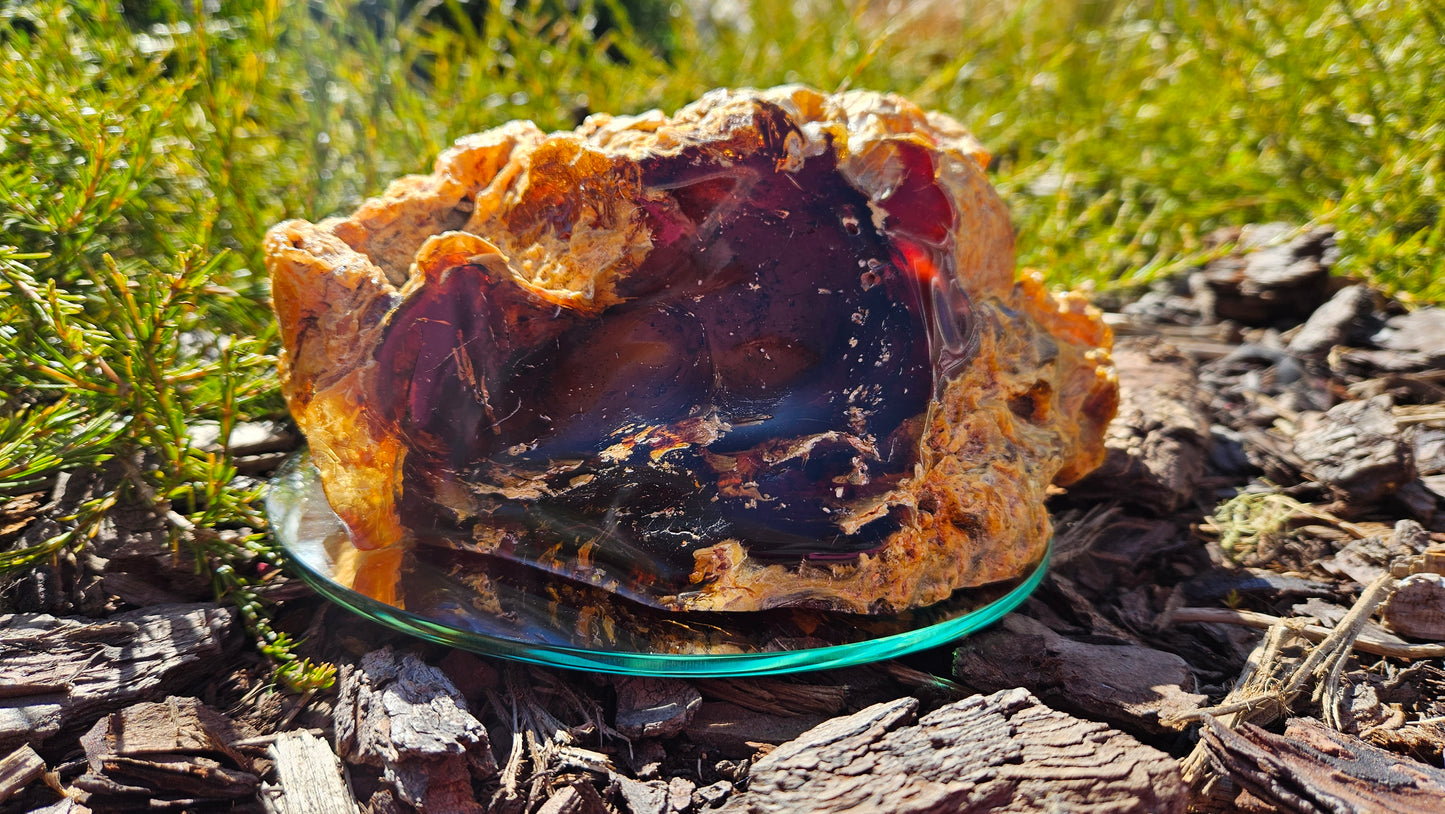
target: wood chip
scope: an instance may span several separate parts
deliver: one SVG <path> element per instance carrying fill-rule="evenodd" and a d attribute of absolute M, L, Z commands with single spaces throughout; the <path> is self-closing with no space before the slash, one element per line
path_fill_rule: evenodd
<path fill-rule="evenodd" d="M 1412 638 L 1445 643 L 1445 576 L 1429 573 L 1418 573 L 1410 576 L 1401 581 L 1393 594 L 1387 601 L 1382 613 L 1385 625 L 1395 633 Z"/>
<path fill-rule="evenodd" d="M 1437 814 L 1445 797 L 1445 771 L 1378 748 L 1309 719 L 1291 719 L 1282 737 L 1248 723 L 1231 730 L 1210 717 L 1201 733 L 1212 765 L 1255 797 L 1283 810 L 1305 814 L 1362 814 L 1388 811 L 1403 814 Z"/>
<path fill-rule="evenodd" d="M 579 780 L 563 787 L 549 798 L 536 810 L 536 814 L 610 814 L 597 791 L 588 780 Z"/>
<path fill-rule="evenodd" d="M 102 718 L 80 740 L 92 771 L 99 771 L 103 760 L 114 756 L 137 757 L 183 753 L 224 756 L 237 766 L 250 769 L 251 761 L 233 747 L 236 742 L 255 735 L 248 727 L 241 726 L 194 698 L 170 697 L 164 701 L 137 704 Z"/>
<path fill-rule="evenodd" d="M 260 784 L 250 759 L 233 748 L 234 742 L 252 733 L 196 699 L 172 697 L 160 702 L 136 704 L 100 719 L 80 740 L 87 757 L 88 771 L 72 783 L 87 806 L 97 810 L 118 810 L 136 808 L 190 808 L 201 804 L 243 799 L 254 796 Z"/>
<path fill-rule="evenodd" d="M 1021 688 L 973 697 L 942 707 L 914 722 L 918 701 L 912 697 L 878 704 L 846 717 L 833 719 L 778 747 L 753 766 L 748 790 L 729 799 L 721 810 L 738 814 L 787 814 L 792 812 L 883 811 L 904 814 L 941 811 L 1000 812 L 1063 810 L 1074 812 L 1183 812 L 1187 798 L 1175 762 L 1168 756 L 1100 723 L 1079 720 L 1048 708 Z"/>
<path fill-rule="evenodd" d="M 1430 533 L 1413 520 L 1400 520 L 1391 533 L 1366 536 L 1349 542 L 1333 555 L 1319 560 L 1319 566 L 1330 573 L 1346 577 L 1362 584 L 1367 584 L 1387 573 L 1396 573 L 1414 559 L 1425 554 L 1431 543 Z"/>
<path fill-rule="evenodd" d="M 613 772 L 610 776 L 610 781 L 616 785 L 622 800 L 630 814 L 667 814 L 669 797 L 668 783 L 659 780 L 645 781 L 636 780 Z"/>
<path fill-rule="evenodd" d="M 701 787 L 692 793 L 693 807 L 700 810 L 720 807 L 734 792 L 734 787 L 732 783 L 726 780 L 720 780 L 707 786 Z"/>
<path fill-rule="evenodd" d="M 733 678 L 700 679 L 692 682 L 708 701 L 726 701 L 756 712 L 787 717 L 802 715 L 837 715 L 846 707 L 851 687 L 845 684 L 805 683 L 789 677 L 777 678 L 762 676 L 754 676 L 743 679 Z"/>
<path fill-rule="evenodd" d="M 218 761 L 198 756 L 176 755 L 158 755 L 149 760 L 117 756 L 102 760 L 102 768 L 106 776 L 128 785 L 142 787 L 155 796 L 179 797 L 184 800 L 206 800 L 239 799 L 253 796 L 259 788 L 259 778 L 253 774 L 225 767 Z"/>
<path fill-rule="evenodd" d="M 29 814 L 91 814 L 91 810 L 72 798 L 64 798 L 50 805 L 32 810 Z"/>
<path fill-rule="evenodd" d="M 1106 437 L 1106 457 L 1103 465 L 1069 490 L 1074 496 L 1121 500 L 1161 513 L 1172 511 L 1191 500 L 1205 470 L 1211 443 L 1209 418 L 1201 395 L 1194 364 L 1171 347 L 1144 340 L 1124 340 L 1113 354 L 1120 381 L 1120 404 L 1118 416 L 1110 425 Z"/>
<path fill-rule="evenodd" d="M 574 786 L 567 786 L 551 797 L 537 810 L 536 814 L 578 814 L 582 811 L 583 800 L 579 791 Z"/>
<path fill-rule="evenodd" d="M 1193 692 L 1194 679 L 1187 664 L 1174 654 L 1129 644 L 1092 644 L 1064 638 L 1033 618 L 1011 613 L 998 627 L 966 640 L 956 653 L 955 672 L 960 681 L 984 692 L 1023 686 L 1050 704 L 1085 716 L 1144 731 L 1162 733 L 1171 728 L 1160 719 L 1189 713 L 1203 706 L 1207 697 Z"/>
<path fill-rule="evenodd" d="M 282 733 L 268 750 L 275 761 L 278 783 L 274 786 L 264 787 L 261 799 L 268 812 L 275 814 L 359 814 L 359 805 L 344 777 L 341 763 L 327 743 L 303 730 Z"/>
<path fill-rule="evenodd" d="M 129 606 L 144 608 L 160 605 L 200 601 L 215 597 L 209 574 L 197 568 L 193 553 L 187 546 L 173 547 L 167 522 L 145 500 L 120 501 L 102 520 L 95 537 L 86 547 L 85 554 L 103 558 L 104 566 L 98 570 L 103 591 Z"/>
<path fill-rule="evenodd" d="M 1267 325 L 1307 318 L 1328 296 L 1328 272 L 1337 255 L 1333 228 L 1321 227 L 1295 234 L 1294 227 L 1282 223 L 1248 224 L 1231 237 L 1237 239 L 1238 249 L 1229 255 L 1212 260 L 1206 266 L 1202 276 L 1203 285 L 1195 297 L 1203 301 L 1205 314 L 1217 320 L 1233 320 L 1251 325 Z"/>
<path fill-rule="evenodd" d="M 443 672 L 412 655 L 397 654 L 390 647 L 368 653 L 357 667 L 344 668 L 335 713 L 337 750 L 346 761 L 382 767 L 384 777 L 395 786 L 401 799 L 424 810 L 482 811 L 472 799 L 471 777 L 486 778 L 498 772 L 484 726 L 468 711 L 465 699 Z"/>
<path fill-rule="evenodd" d="M 698 690 L 686 681 L 670 678 L 619 676 L 614 679 L 617 695 L 616 729 L 628 737 L 670 737 L 681 732 L 693 718 L 702 703 L 702 697 Z"/>
<path fill-rule="evenodd" d="M 232 611 L 212 604 L 158 606 L 116 615 L 104 621 L 62 618 L 39 614 L 0 615 L 0 736 L 0 752 L 28 743 L 43 753 L 48 742 L 57 737 L 78 735 L 100 715 L 136 702 L 163 698 L 213 671 L 240 644 Z"/>
<path fill-rule="evenodd" d="M 1303 461 L 1305 475 L 1330 487 L 1352 503 L 1369 504 L 1382 499 L 1416 477 L 1411 446 L 1404 437 L 1392 411 L 1392 400 L 1385 395 L 1371 399 L 1343 402 L 1323 414 L 1311 413 L 1304 416 L 1294 441 L 1293 452 Z"/>
<path fill-rule="evenodd" d="M 0 803 L 4 802 L 39 776 L 45 771 L 46 763 L 29 745 L 23 745 L 0 761 Z"/>
<path fill-rule="evenodd" d="M 825 716 L 809 715 L 787 717 L 756 712 L 728 702 L 704 702 L 685 730 L 688 739 L 697 744 L 714 748 L 724 757 L 735 758 L 751 757 L 761 745 L 782 743 L 827 720 Z"/>
<path fill-rule="evenodd" d="M 1375 304 L 1377 294 L 1366 285 L 1352 285 L 1341 289 L 1328 301 L 1314 311 L 1295 335 L 1290 339 L 1288 347 L 1293 352 L 1309 356 L 1325 355 L 1333 346 L 1347 344 L 1361 324 L 1368 324 L 1367 319 Z"/>
<path fill-rule="evenodd" d="M 682 813 L 690 811 L 692 804 L 692 797 L 697 784 L 684 777 L 672 777 L 668 783 L 668 806 L 670 811 Z"/>
<path fill-rule="evenodd" d="M 1375 342 L 1383 348 L 1396 351 L 1420 353 L 1437 362 L 1445 360 L 1445 310 L 1437 307 L 1426 307 L 1390 318 L 1385 326 L 1374 338 Z"/>

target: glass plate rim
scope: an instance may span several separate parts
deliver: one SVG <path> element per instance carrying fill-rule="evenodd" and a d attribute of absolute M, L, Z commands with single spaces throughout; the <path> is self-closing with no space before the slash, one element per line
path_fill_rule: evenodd
<path fill-rule="evenodd" d="M 273 524 L 273 534 L 285 553 L 284 563 L 324 599 L 393 630 L 425 640 L 478 654 L 555 667 L 624 675 L 666 677 L 713 677 L 784 674 L 837 668 L 877 662 L 944 645 L 989 626 L 1021 604 L 1043 582 L 1052 554 L 1052 539 L 1035 568 L 1003 596 L 958 617 L 916 628 L 860 641 L 809 648 L 748 653 L 672 653 L 629 650 L 607 650 L 542 643 L 531 643 L 448 626 L 412 611 L 379 601 L 333 581 L 295 552 Z M 279 476 L 268 483 L 267 514 L 271 515 L 270 491 L 278 487 Z"/>

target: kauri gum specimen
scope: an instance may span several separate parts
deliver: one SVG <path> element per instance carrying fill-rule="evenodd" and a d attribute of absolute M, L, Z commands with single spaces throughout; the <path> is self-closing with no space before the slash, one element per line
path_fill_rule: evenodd
<path fill-rule="evenodd" d="M 576 132 L 546 135 L 524 122 L 463 139 L 439 159 L 433 175 L 404 178 L 348 219 L 280 224 L 268 237 L 267 252 L 285 347 L 282 381 L 334 508 L 353 533 L 357 590 L 396 603 L 401 552 L 413 545 L 444 545 L 485 553 L 497 567 L 538 568 L 674 610 L 752 610 L 791 605 L 886 613 L 937 601 L 961 588 L 1018 576 L 1040 557 L 1051 532 L 1042 502 L 1049 483 L 1068 483 L 1096 465 L 1117 398 L 1105 327 L 1077 295 L 1049 295 L 1034 274 L 1015 281 L 1007 214 L 982 175 L 985 154 L 956 123 L 892 97 L 858 91 L 829 97 L 801 88 L 712 93 L 674 116 L 593 117 Z"/>

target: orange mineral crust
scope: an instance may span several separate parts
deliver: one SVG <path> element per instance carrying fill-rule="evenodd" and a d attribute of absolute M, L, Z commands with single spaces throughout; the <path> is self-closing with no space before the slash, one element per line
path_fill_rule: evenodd
<path fill-rule="evenodd" d="M 432 175 L 405 177 L 347 218 L 280 223 L 267 235 L 266 252 L 283 340 L 282 385 L 334 508 L 351 532 L 355 588 L 387 602 L 402 603 L 403 553 L 419 546 L 442 546 L 476 553 L 493 568 L 539 570 L 671 611 L 750 611 L 789 606 L 887 614 L 940 601 L 958 589 L 1019 577 L 1041 558 L 1052 532 L 1043 501 L 1051 484 L 1068 484 L 1098 465 L 1118 397 L 1108 330 L 1079 295 L 1049 293 L 1037 274 L 1016 275 L 1007 211 L 985 178 L 986 153 L 958 123 L 891 95 L 782 88 L 713 92 L 673 115 L 593 116 L 574 132 L 546 134 L 524 121 L 463 138 L 438 158 Z"/>

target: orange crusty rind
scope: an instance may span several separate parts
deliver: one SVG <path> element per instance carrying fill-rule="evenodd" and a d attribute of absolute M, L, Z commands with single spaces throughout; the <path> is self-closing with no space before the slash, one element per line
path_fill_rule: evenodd
<path fill-rule="evenodd" d="M 1109 354 L 1112 338 L 1100 315 L 1081 295 L 1051 293 L 1036 273 L 1015 274 L 1012 232 L 1005 208 L 983 174 L 988 154 L 957 122 L 889 95 L 857 91 L 829 95 L 793 85 L 768 90 L 715 91 L 673 115 L 593 116 L 574 132 L 545 134 L 528 121 L 461 138 L 438 158 L 432 174 L 404 177 L 346 218 L 280 223 L 268 233 L 265 250 L 284 347 L 281 359 L 283 393 L 308 440 L 330 503 L 350 528 L 357 551 L 355 588 L 385 601 L 399 602 L 396 583 L 407 536 L 396 509 L 407 445 L 398 429 L 364 409 L 381 384 L 374 355 L 390 313 L 406 293 L 460 263 L 482 263 L 559 303 L 597 313 L 618 301 L 615 283 L 645 260 L 653 245 L 638 203 L 644 195 L 636 160 L 701 142 L 743 154 L 761 144 L 756 115 L 761 104 L 786 110 L 803 137 L 787 147 L 798 163 L 833 144 L 841 170 L 856 188 L 875 199 L 897 181 L 899 142 L 926 147 L 957 216 L 954 264 L 978 320 L 979 349 L 929 412 L 918 467 L 887 498 L 913 518 L 875 553 L 842 563 L 788 565 L 758 562 L 742 541 L 727 540 L 697 553 L 692 589 L 670 599 L 674 609 L 748 611 L 797 603 L 858 612 L 888 612 L 931 604 L 962 588 L 1018 577 L 1041 558 L 1053 532 L 1043 503 L 1051 485 L 1073 482 L 1102 462 L 1104 431 L 1117 406 L 1118 386 Z M 560 217 L 571 225 L 564 234 L 554 228 Z"/>

